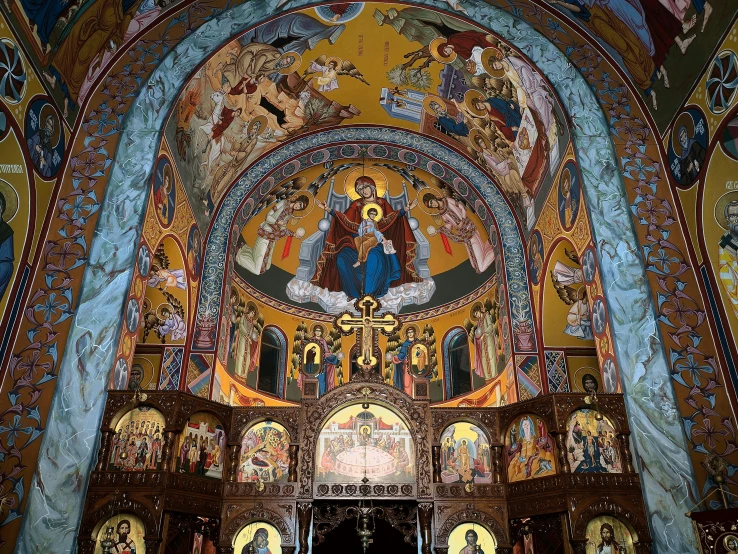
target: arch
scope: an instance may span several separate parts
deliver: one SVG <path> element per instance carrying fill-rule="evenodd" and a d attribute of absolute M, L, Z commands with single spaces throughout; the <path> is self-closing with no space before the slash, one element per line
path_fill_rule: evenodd
<path fill-rule="evenodd" d="M 171 466 L 173 471 L 217 479 L 222 479 L 225 462 L 226 439 L 227 435 L 225 427 L 218 417 L 210 411 L 197 411 L 189 416 L 174 445 L 172 456 Z"/>
<path fill-rule="evenodd" d="M 585 538 L 586 529 L 591 520 L 600 515 L 609 515 L 627 523 L 631 529 L 635 531 L 634 541 L 649 543 L 651 539 L 647 520 L 644 517 L 643 510 L 638 506 L 630 506 L 625 504 L 622 500 L 617 502 L 609 499 L 602 499 L 594 501 L 580 509 L 572 518 L 572 538 L 581 540 Z"/>
<path fill-rule="evenodd" d="M 257 371 L 256 390 L 284 398 L 287 360 L 287 340 L 283 331 L 277 325 L 267 325 L 263 329 L 260 340 L 259 353 L 259 365 Z"/>
<path fill-rule="evenodd" d="M 439 545 L 448 545 L 448 539 L 452 531 L 461 524 L 468 523 L 472 523 L 482 526 L 496 538 L 498 543 L 498 548 L 507 546 L 509 541 L 509 536 L 506 530 L 506 525 L 501 524 L 499 520 L 490 513 L 483 509 L 463 507 L 449 516 L 449 517 L 438 526 L 437 537 Z"/>
<path fill-rule="evenodd" d="M 162 451 L 164 444 L 164 431 L 166 427 L 165 415 L 155 408 L 147 406 L 136 406 L 123 414 L 117 421 L 111 441 L 110 454 L 105 467 L 109 470 L 144 471 L 153 470 L 160 470 L 162 465 Z"/>
<path fill-rule="evenodd" d="M 567 456 L 570 467 L 572 473 L 622 473 L 624 469 L 622 448 L 619 443 L 617 430 L 608 418 L 594 410 L 581 408 L 570 413 L 567 419 L 566 428 L 566 438 Z"/>
<path fill-rule="evenodd" d="M 147 536 L 151 537 L 158 535 L 159 531 L 158 520 L 159 522 L 158 514 L 145 504 L 138 501 L 111 495 L 108 500 L 95 510 L 87 513 L 81 523 L 79 530 L 79 534 L 80 540 L 95 540 L 97 533 L 104 522 L 110 518 L 111 514 L 132 512 L 142 520 Z"/>
<path fill-rule="evenodd" d="M 535 417 L 529 412 L 518 416 L 506 426 L 504 441 L 507 479 L 510 483 L 522 480 L 549 476 L 557 474 L 556 448 L 554 438 L 550 435 L 544 418 Z"/>
<path fill-rule="evenodd" d="M 440 437 L 440 447 L 441 479 L 443 483 L 473 482 L 483 484 L 492 483 L 492 475 L 493 461 L 488 430 L 464 420 L 450 423 L 443 430 Z"/>
<path fill-rule="evenodd" d="M 237 478 L 239 482 L 265 483 L 284 482 L 288 481 L 288 473 L 290 462 L 290 454 L 289 447 L 291 438 L 289 433 L 283 425 L 270 421 L 263 421 L 249 426 L 244 432 L 241 439 L 241 456 L 238 461 Z M 253 454 L 258 454 L 259 460 L 255 462 Z"/>
<path fill-rule="evenodd" d="M 444 385 L 444 400 L 448 400 L 456 396 L 459 396 L 473 391 L 471 369 L 470 351 L 466 331 L 460 327 L 453 327 L 445 335 L 442 342 Z M 469 390 L 461 390 L 463 387 L 457 387 L 458 380 L 462 378 L 461 374 L 463 369 L 462 365 L 465 358 L 469 376 Z M 459 343 L 463 340 L 463 344 Z"/>
<path fill-rule="evenodd" d="M 251 524 L 264 522 L 273 526 L 279 534 L 282 540 L 282 545 L 290 545 L 294 544 L 294 539 L 291 522 L 286 521 L 281 515 L 269 509 L 263 507 L 262 503 L 258 503 L 255 507 L 246 509 L 238 513 L 227 519 L 221 524 L 219 538 L 219 546 L 233 545 L 236 537 L 239 532 L 247 526 Z"/>

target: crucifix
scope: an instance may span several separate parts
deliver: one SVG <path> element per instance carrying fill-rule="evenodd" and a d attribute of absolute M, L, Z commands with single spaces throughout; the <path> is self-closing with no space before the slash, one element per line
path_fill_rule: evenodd
<path fill-rule="evenodd" d="M 347 335 L 356 330 L 360 330 L 360 346 L 361 354 L 357 361 L 362 368 L 369 368 L 374 366 L 379 362 L 374 354 L 375 331 L 379 330 L 388 335 L 397 329 L 400 325 L 400 321 L 391 313 L 387 313 L 381 316 L 374 315 L 376 311 L 381 307 L 380 303 L 369 294 L 358 300 L 354 304 L 360 315 L 356 316 L 346 312 L 339 315 L 334 321 L 334 325 L 342 334 Z"/>

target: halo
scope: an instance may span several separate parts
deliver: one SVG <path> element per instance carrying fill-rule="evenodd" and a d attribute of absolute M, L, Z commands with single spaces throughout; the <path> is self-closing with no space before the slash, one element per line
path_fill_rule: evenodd
<path fill-rule="evenodd" d="M 0 179 L 0 192 L 3 196 L 6 204 L 4 213 L 2 215 L 2 221 L 9 222 L 14 218 L 18 211 L 19 201 L 18 195 L 14 188 L 6 181 Z"/>
<path fill-rule="evenodd" d="M 323 330 L 323 338 L 325 338 L 326 330 L 326 328 L 324 324 L 320 323 L 314 323 L 310 328 L 309 333 L 310 331 L 310 337 L 313 337 L 315 334 L 315 329 L 319 327 Z"/>
<path fill-rule="evenodd" d="M 723 541 L 723 545 L 728 552 L 731 549 L 728 545 L 728 540 L 732 539 L 738 542 L 738 536 L 737 536 L 733 534 L 729 534 L 724 537 Z"/>
<path fill-rule="evenodd" d="M 362 219 L 366 219 L 368 211 L 373 208 L 377 210 L 377 216 L 372 219 L 376 222 L 381 220 L 383 216 L 383 212 L 381 207 L 377 204 L 372 202 L 365 205 L 362 210 L 361 215 L 362 215 Z"/>
<path fill-rule="evenodd" d="M 283 75 L 291 73 L 295 71 L 299 68 L 302 63 L 301 55 L 297 52 L 293 51 L 287 51 L 280 57 L 280 61 L 284 59 L 289 56 L 293 56 L 296 60 L 291 65 L 280 69 L 279 73 Z"/>
<path fill-rule="evenodd" d="M 571 191 L 572 181 L 572 176 L 569 167 L 565 167 L 563 171 L 562 172 L 559 183 L 560 188 L 563 190 L 563 184 L 566 178 L 567 179 L 568 179 L 570 189 Z"/>
<path fill-rule="evenodd" d="M 170 315 L 173 311 L 173 308 L 167 303 L 161 303 L 156 309 L 156 313 L 157 317 L 164 319 L 162 315 L 161 310 L 165 308 L 170 312 Z"/>
<path fill-rule="evenodd" d="M 585 392 L 582 383 L 584 376 L 588 374 L 592 376 L 596 382 L 598 387 L 597 392 L 601 392 L 603 388 L 602 381 L 599 371 L 595 368 L 589 366 L 585 366 L 576 370 L 572 384 L 577 391 L 578 392 Z"/>
<path fill-rule="evenodd" d="M 443 45 L 447 44 L 447 38 L 441 36 L 436 38 L 432 40 L 429 46 L 430 52 L 433 58 L 437 61 L 441 63 L 448 64 L 453 62 L 457 58 L 457 54 L 454 50 L 451 55 L 447 56 L 441 54 L 440 49 Z"/>
<path fill-rule="evenodd" d="M 437 189 L 433 187 L 427 187 L 418 191 L 418 207 L 425 213 L 431 216 L 437 215 L 441 210 L 440 208 L 434 209 L 429 208 L 424 204 L 423 200 L 423 196 L 429 192 L 438 198 L 443 198 L 446 196 Z"/>
<path fill-rule="evenodd" d="M 327 67 L 329 63 L 333 61 L 334 62 L 336 63 L 336 67 L 339 68 L 341 67 L 343 62 L 342 62 L 341 58 L 334 56 L 326 59 L 325 66 Z"/>
<path fill-rule="evenodd" d="M 384 173 L 372 166 L 366 167 L 356 167 L 347 172 L 344 182 L 344 188 L 345 192 L 353 202 L 361 197 L 355 189 L 355 181 L 361 176 L 367 176 L 374 180 L 376 188 L 376 194 L 377 198 L 383 197 L 387 190 L 388 182 Z"/>
<path fill-rule="evenodd" d="M 252 301 L 248 301 L 245 308 L 245 312 L 247 312 L 251 309 L 253 309 L 255 316 L 257 316 L 259 312 L 257 305 Z"/>
<path fill-rule="evenodd" d="M 485 145 L 484 149 L 488 150 L 492 150 L 492 144 L 490 139 L 482 130 L 477 127 L 473 127 L 470 131 L 469 138 L 472 146 L 476 151 L 481 152 L 481 150 L 476 141 L 477 137 L 481 138 Z"/>
<path fill-rule="evenodd" d="M 247 130 L 247 134 L 250 134 L 252 130 L 254 125 L 258 122 L 262 125 L 261 126 L 257 134 L 257 136 L 263 133 L 266 129 L 268 125 L 268 121 L 265 115 L 258 115 L 251 120 L 248 125 Z"/>
<path fill-rule="evenodd" d="M 164 166 L 162 173 L 162 179 L 161 184 L 162 190 L 163 188 L 168 195 L 174 187 L 174 181 L 172 169 L 171 165 L 167 162 Z M 170 188 L 166 190 L 165 185 L 166 180 L 165 178 L 167 174 L 169 174 L 170 180 Z"/>
<path fill-rule="evenodd" d="M 489 47 L 484 49 L 481 55 L 481 62 L 485 72 L 494 78 L 501 79 L 505 74 L 504 68 L 497 69 L 493 67 L 493 62 L 501 59 L 504 57 L 502 53 L 498 48 L 493 47 Z"/>
<path fill-rule="evenodd" d="M 46 119 L 48 115 L 52 115 L 54 122 L 54 129 L 51 141 L 54 148 L 59 144 L 61 130 L 61 126 L 58 115 L 52 105 L 47 102 L 41 109 L 39 113 L 39 129 L 43 128 Z"/>
<path fill-rule="evenodd" d="M 419 331 L 419 329 L 416 324 L 411 324 L 406 326 L 403 329 L 403 334 L 406 338 L 407 337 L 407 333 L 410 328 L 414 329 L 415 333 L 415 339 L 419 339 L 421 335 Z"/>
<path fill-rule="evenodd" d="M 688 137 L 694 137 L 694 120 L 691 114 L 687 111 L 680 114 L 677 118 L 672 131 L 672 138 L 671 136 L 672 147 L 675 153 L 680 152 L 681 146 L 678 141 L 678 137 L 679 129 L 683 126 L 686 128 Z"/>
<path fill-rule="evenodd" d="M 291 196 L 290 195 L 288 202 L 292 202 L 299 196 L 303 196 L 303 195 L 308 197 L 308 202 L 303 210 L 297 210 L 293 212 L 292 216 L 299 219 L 304 217 L 308 215 L 313 210 L 314 206 L 314 197 L 310 192 L 306 191 L 298 191 Z"/>
<path fill-rule="evenodd" d="M 484 109 L 477 109 L 474 105 L 474 101 L 479 100 L 483 102 L 487 100 L 480 91 L 474 89 L 470 89 L 465 92 L 464 98 L 464 102 L 468 110 L 473 114 L 478 117 L 482 117 L 487 115 L 487 111 Z"/>
<path fill-rule="evenodd" d="M 478 310 L 482 312 L 485 311 L 481 302 L 475 302 L 471 307 L 469 313 L 470 320 L 475 321 L 478 319 L 474 316 L 474 312 Z"/>
<path fill-rule="evenodd" d="M 722 195 L 717 201 L 715 205 L 714 212 L 715 219 L 718 224 L 723 230 L 728 231 L 729 227 L 725 215 L 725 206 L 732 201 L 738 201 L 738 191 L 731 191 Z"/>
<path fill-rule="evenodd" d="M 435 113 L 430 107 L 430 103 L 434 101 L 441 105 L 446 110 L 446 104 L 444 100 L 438 96 L 431 94 L 425 96 L 423 103 L 423 108 L 426 112 L 431 113 Z"/>

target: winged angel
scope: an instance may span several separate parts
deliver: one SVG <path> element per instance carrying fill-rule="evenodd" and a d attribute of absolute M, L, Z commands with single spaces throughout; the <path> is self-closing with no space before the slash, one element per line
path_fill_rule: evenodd
<path fill-rule="evenodd" d="M 339 57 L 329 57 L 324 54 L 313 61 L 303 74 L 303 79 L 307 80 L 312 79 L 314 75 L 320 73 L 315 79 L 318 86 L 318 91 L 323 92 L 328 92 L 339 89 L 338 76 L 349 76 L 359 80 L 367 85 L 369 85 L 362 74 L 351 61 L 347 60 L 342 61 Z"/>
<path fill-rule="evenodd" d="M 162 291 L 166 291 L 170 287 L 175 287 L 186 291 L 186 281 L 184 269 L 170 269 L 170 261 L 164 250 L 164 246 L 160 244 L 157 248 L 154 254 L 151 272 L 148 278 L 147 283 L 149 287 L 158 288 Z"/>
<path fill-rule="evenodd" d="M 586 288 L 583 282 L 582 267 L 571 267 L 557 260 L 554 268 L 551 272 L 552 283 L 559 297 L 566 305 L 570 306 L 567 316 L 567 323 L 564 333 L 583 340 L 593 340 L 590 311 L 587 296 Z M 572 251 L 565 249 L 565 253 L 569 259 L 578 265 L 580 264 L 578 256 Z"/>
<path fill-rule="evenodd" d="M 161 340 L 162 344 L 167 342 L 167 338 L 171 342 L 184 339 L 186 335 L 185 311 L 182 303 L 169 292 L 162 291 L 168 303 L 159 306 L 156 310 L 152 309 L 151 303 L 149 299 L 144 300 L 143 335 L 144 343 L 150 332 L 154 331 L 157 337 Z"/>

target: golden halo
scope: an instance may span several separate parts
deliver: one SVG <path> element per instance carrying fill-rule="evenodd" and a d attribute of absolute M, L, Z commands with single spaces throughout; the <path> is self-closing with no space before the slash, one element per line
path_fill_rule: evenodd
<path fill-rule="evenodd" d="M 54 123 L 54 130 L 52 136 L 51 143 L 53 148 L 56 148 L 60 138 L 61 128 L 60 122 L 56 111 L 51 105 L 47 103 L 41 109 L 39 113 L 39 129 L 43 128 L 46 118 L 50 115 L 52 116 Z"/>
<path fill-rule="evenodd" d="M 421 337 L 418 326 L 417 325 L 411 324 L 403 327 L 403 334 L 406 338 L 408 332 L 410 328 L 414 329 L 415 333 L 415 339 L 417 340 Z"/>
<path fill-rule="evenodd" d="M 362 176 L 370 177 L 374 181 L 376 189 L 376 197 L 380 198 L 384 196 L 387 190 L 387 178 L 381 171 L 371 166 L 366 167 L 356 167 L 347 172 L 344 182 L 344 188 L 345 192 L 353 202 L 361 197 L 355 189 L 355 183 L 358 178 Z"/>
<path fill-rule="evenodd" d="M 453 62 L 457 58 L 457 54 L 454 50 L 451 55 L 447 56 L 441 53 L 440 50 L 441 47 L 447 44 L 447 39 L 444 37 L 437 37 L 431 41 L 429 46 L 430 52 L 433 58 L 437 61 L 441 63 L 448 64 Z"/>
<path fill-rule="evenodd" d="M 444 100 L 438 96 L 431 94 L 427 94 L 423 101 L 423 108 L 426 112 L 434 114 L 436 113 L 430 106 L 431 102 L 435 102 L 439 104 L 444 110 L 448 109 Z"/>
<path fill-rule="evenodd" d="M 500 79 L 505 75 L 505 71 L 502 67 L 498 69 L 493 66 L 493 62 L 500 61 L 503 57 L 502 53 L 499 49 L 492 47 L 484 49 L 481 55 L 481 62 L 485 72 L 494 78 Z"/>
<path fill-rule="evenodd" d="M 292 202 L 296 200 L 300 196 L 307 196 L 308 200 L 307 204 L 303 210 L 297 210 L 292 213 L 293 217 L 298 219 L 306 216 L 311 213 L 311 212 L 314 207 L 314 197 L 310 192 L 306 191 L 298 191 L 291 196 L 288 200 L 288 202 Z"/>
<path fill-rule="evenodd" d="M 729 228 L 725 214 L 725 206 L 732 201 L 738 201 L 738 191 L 731 191 L 722 195 L 717 201 L 715 205 L 714 212 L 715 219 L 719 226 L 727 232 Z"/>
<path fill-rule="evenodd" d="M 310 332 L 310 337 L 314 337 L 316 328 L 321 328 L 323 332 L 323 338 L 325 338 L 326 334 L 326 329 L 324 324 L 320 323 L 315 323 L 310 327 L 309 334 Z"/>
<path fill-rule="evenodd" d="M 563 184 L 568 181 L 568 184 L 571 191 L 572 178 L 570 169 L 568 167 L 563 170 L 563 171 L 560 178 L 560 187 L 563 192 Z"/>
<path fill-rule="evenodd" d="M 250 120 L 247 129 L 247 134 L 251 133 L 254 126 L 258 121 L 261 125 L 261 126 L 257 134 L 258 137 L 261 134 L 267 129 L 268 125 L 268 121 L 265 115 L 259 115 Z"/>
<path fill-rule="evenodd" d="M 486 102 L 486 97 L 479 91 L 474 89 L 470 89 L 465 92 L 464 98 L 464 102 L 467 107 L 471 113 L 478 117 L 482 117 L 487 115 L 487 110 L 483 108 L 479 109 L 474 105 L 475 101 L 481 100 L 479 101 Z"/>
<path fill-rule="evenodd" d="M 336 63 L 336 69 L 342 68 L 341 67 L 343 62 L 342 62 L 341 58 L 337 57 L 333 56 L 335 57 L 330 57 L 326 59 L 325 66 L 326 68 L 332 61 Z"/>
<path fill-rule="evenodd" d="M 596 382 L 598 386 L 598 392 L 602 390 L 601 376 L 599 372 L 596 368 L 585 366 L 576 370 L 572 384 L 575 392 L 585 392 L 582 385 L 582 380 L 587 373 L 592 376 Z"/>
<path fill-rule="evenodd" d="M 471 307 L 469 312 L 469 316 L 472 321 L 478 321 L 477 319 L 474 315 L 475 311 L 485 312 L 483 306 L 481 302 L 475 302 Z"/>
<path fill-rule="evenodd" d="M 252 301 L 248 301 L 246 305 L 245 312 L 248 312 L 252 308 L 255 315 L 255 318 L 259 313 L 257 305 Z"/>
<path fill-rule="evenodd" d="M 686 129 L 688 138 L 694 138 L 694 121 L 691 114 L 685 111 L 679 115 L 673 127 L 671 141 L 672 139 L 672 147 L 675 153 L 679 156 L 679 152 L 681 152 L 681 147 L 678 136 L 679 130 L 683 125 Z"/>
<path fill-rule="evenodd" d="M 360 431 L 359 429 L 361 435 L 369 435 L 371 434 L 371 430 L 370 426 L 366 425 L 364 425 L 360 427 Z"/>
<path fill-rule="evenodd" d="M 162 176 L 161 187 L 165 192 L 168 196 L 174 186 L 174 180 L 171 166 L 168 162 L 164 167 L 162 172 Z M 169 174 L 169 188 L 165 187 L 166 180 L 165 177 Z"/>
<path fill-rule="evenodd" d="M 297 52 L 293 51 L 289 51 L 284 53 L 280 58 L 280 62 L 289 56 L 291 56 L 296 60 L 290 65 L 279 69 L 279 73 L 285 75 L 293 72 L 297 70 L 300 66 L 302 62 L 301 55 Z"/>
<path fill-rule="evenodd" d="M 10 183 L 1 179 L 0 180 L 0 190 L 5 200 L 5 210 L 2 216 L 2 220 L 8 223 L 14 218 L 18 211 L 19 202 L 19 198 L 17 193 Z"/>
<path fill-rule="evenodd" d="M 731 549 L 728 544 L 728 541 L 731 539 L 737 542 L 738 542 L 738 536 L 737 536 L 733 534 L 729 534 L 724 537 L 723 541 L 723 545 L 727 551 L 730 551 Z"/>
<path fill-rule="evenodd" d="M 367 204 L 363 207 L 361 215 L 362 215 L 362 219 L 366 219 L 369 209 L 373 208 L 377 210 L 377 216 L 372 219 L 376 222 L 381 220 L 383 216 L 383 212 L 381 207 L 377 204 L 372 202 Z"/>
<path fill-rule="evenodd" d="M 490 138 L 480 129 L 476 127 L 473 127 L 470 132 L 469 139 L 473 148 L 477 151 L 481 152 L 482 148 L 478 146 L 476 139 L 479 138 L 484 142 L 484 150 L 491 150 L 492 146 Z"/>
<path fill-rule="evenodd" d="M 428 193 L 432 193 L 436 198 L 445 198 L 445 196 L 437 189 L 433 187 L 426 187 L 428 188 L 421 189 L 418 193 L 418 207 L 425 213 L 431 216 L 437 215 L 441 210 L 441 208 L 432 209 L 426 206 L 422 198 Z"/>
<path fill-rule="evenodd" d="M 156 315 L 160 318 L 164 319 L 164 315 L 163 317 L 162 312 L 163 309 L 167 309 L 169 311 L 170 315 L 173 313 L 173 308 L 167 303 L 163 303 L 158 306 L 156 310 Z"/>

